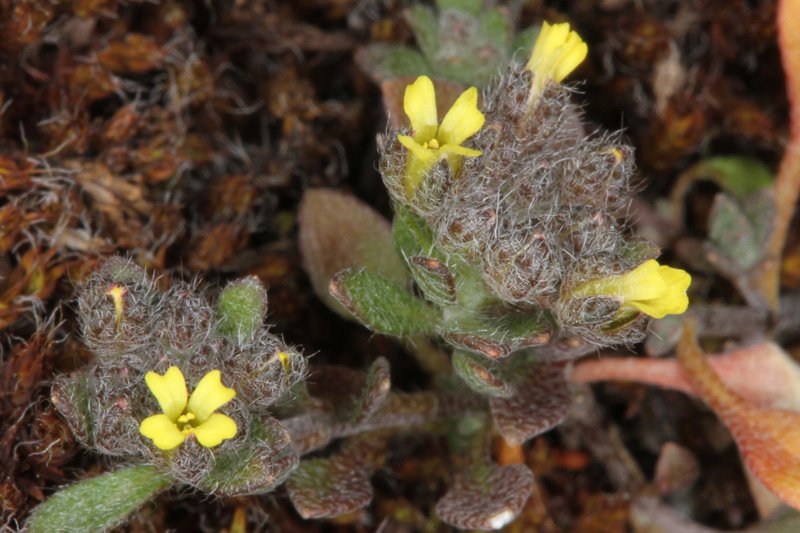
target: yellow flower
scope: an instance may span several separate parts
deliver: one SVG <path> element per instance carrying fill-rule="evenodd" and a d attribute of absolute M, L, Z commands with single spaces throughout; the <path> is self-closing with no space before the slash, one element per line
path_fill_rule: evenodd
<path fill-rule="evenodd" d="M 435 92 L 431 79 L 426 76 L 419 76 L 415 82 L 407 87 L 404 96 L 404 110 L 410 120 L 413 136 L 398 135 L 398 141 L 410 151 L 406 166 L 404 179 L 407 196 L 411 198 L 428 172 L 443 158 L 447 158 L 452 175 L 456 174 L 460 168 L 462 156 L 475 157 L 480 156 L 483 152 L 461 146 L 464 141 L 476 133 L 484 125 L 485 117 L 477 108 L 478 93 L 476 88 L 472 87 L 461 94 L 439 124 L 438 119 Z"/>
<path fill-rule="evenodd" d="M 225 415 L 213 412 L 235 397 L 236 393 L 234 389 L 226 387 L 221 383 L 220 370 L 209 371 L 200 381 L 189 398 L 183 374 L 178 367 L 171 366 L 163 376 L 151 371 L 146 374 L 145 381 L 164 413 L 151 416 L 142 421 L 140 425 L 140 433 L 153 441 L 156 446 L 163 450 L 170 450 L 180 445 L 189 435 L 193 435 L 202 446 L 210 448 L 218 445 L 224 440 L 234 437 L 238 431 L 235 421 Z"/>
<path fill-rule="evenodd" d="M 655 260 L 648 260 L 633 270 L 625 274 L 594 280 L 581 284 L 572 291 L 572 295 L 577 297 L 596 296 L 605 296 L 618 299 L 622 303 L 621 311 L 633 308 L 655 318 L 661 318 L 670 314 L 683 314 L 688 306 L 688 297 L 686 292 L 691 282 L 691 276 L 685 271 L 660 264 Z"/>
<path fill-rule="evenodd" d="M 575 31 L 571 31 L 568 23 L 551 25 L 544 21 L 528 62 L 526 68 L 531 71 L 533 78 L 531 90 L 528 99 L 528 108 L 532 108 L 548 82 L 552 81 L 559 83 L 579 65 L 586 57 L 588 50 L 587 45 Z"/>

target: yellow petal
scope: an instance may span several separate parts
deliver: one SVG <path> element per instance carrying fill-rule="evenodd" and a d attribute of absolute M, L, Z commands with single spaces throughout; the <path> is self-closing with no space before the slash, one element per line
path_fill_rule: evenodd
<path fill-rule="evenodd" d="M 626 303 L 655 318 L 662 318 L 667 315 L 684 313 L 688 307 L 688 297 L 686 292 L 691 282 L 691 277 L 687 272 L 664 265 L 659 265 L 654 261 L 657 265 L 655 273 L 664 285 L 663 292 L 653 297 L 632 299 Z M 649 271 L 653 271 L 652 265 L 647 262 L 636 269 L 638 270 L 646 265 Z"/>
<path fill-rule="evenodd" d="M 555 50 L 556 47 L 561 43 L 568 32 L 568 24 L 564 23 L 560 24 L 550 25 L 547 21 L 543 21 L 539 33 L 535 42 L 528 62 L 526 68 L 535 73 L 540 63 Z"/>
<path fill-rule="evenodd" d="M 410 153 L 407 158 L 403 176 L 404 180 L 405 191 L 409 199 L 413 198 L 416 191 L 430 170 L 434 167 L 438 160 L 439 156 L 438 151 L 431 150 L 420 145 L 414 141 L 411 137 L 404 135 L 398 135 L 398 139 L 401 144 L 409 149 Z"/>
<path fill-rule="evenodd" d="M 441 145 L 449 144 L 454 145 L 459 145 L 465 140 L 480 130 L 484 123 L 486 117 L 477 109 L 478 93 L 476 87 L 471 87 L 460 95 L 443 119 L 436 135 L 437 139 Z"/>
<path fill-rule="evenodd" d="M 178 367 L 172 366 L 167 370 L 163 376 L 151 371 L 146 374 L 145 381 L 150 390 L 157 400 L 162 410 L 172 422 L 176 421 L 186 407 L 188 394 L 184 377 L 182 373 Z"/>
<path fill-rule="evenodd" d="M 588 281 L 579 285 L 573 289 L 572 294 L 579 297 L 594 296 L 605 296 L 622 300 L 647 300 L 658 297 L 667 291 L 667 285 L 658 274 L 658 263 L 653 260 L 648 260 L 632 271 L 627 273 Z"/>
<path fill-rule="evenodd" d="M 533 107 L 549 81 L 553 80 L 559 83 L 584 60 L 588 52 L 588 48 L 586 44 L 576 32 L 571 31 L 568 22 L 551 26 L 545 20 L 535 43 L 529 60 L 526 67 L 532 73 L 533 78 L 527 104 L 529 108 Z"/>
<path fill-rule="evenodd" d="M 203 446 L 209 448 L 217 446 L 224 440 L 230 439 L 236 435 L 238 430 L 235 421 L 226 415 L 216 413 L 210 416 L 206 421 L 195 428 L 193 432 L 198 442 Z"/>
<path fill-rule="evenodd" d="M 434 138 L 438 125 L 438 121 L 434 83 L 426 76 L 419 76 L 411 85 L 407 86 L 404 96 L 404 109 L 410 121 L 414 136 L 417 141 L 423 142 Z"/>
<path fill-rule="evenodd" d="M 688 297 L 686 292 L 691 282 L 691 277 L 687 272 L 660 264 L 654 260 L 648 260 L 626 274 L 586 282 L 573 289 L 572 296 L 578 297 L 595 296 L 606 296 L 619 299 L 624 307 L 637 309 L 655 318 L 662 318 L 669 314 L 683 314 L 688 307 Z"/>
<path fill-rule="evenodd" d="M 149 417 L 141 422 L 139 430 L 142 435 L 152 440 L 157 448 L 164 450 L 170 450 L 180 445 L 186 438 L 177 427 L 175 423 L 165 414 L 158 414 Z"/>
<path fill-rule="evenodd" d="M 654 318 L 658 319 L 662 318 L 668 314 L 662 306 L 663 301 L 656 299 L 652 300 L 644 301 L 632 301 L 624 302 L 625 306 L 629 308 L 633 307 L 634 308 Z"/>
<path fill-rule="evenodd" d="M 451 155 L 473 157 L 477 157 L 482 155 L 482 151 L 468 148 L 463 146 L 447 144 L 440 148 L 440 153 L 447 155 Z"/>
<path fill-rule="evenodd" d="M 685 271 L 681 269 L 677 269 L 666 265 L 659 265 L 659 273 L 662 278 L 668 285 L 671 289 L 679 291 L 686 291 L 691 283 L 691 276 Z"/>
<path fill-rule="evenodd" d="M 226 387 L 221 382 L 221 372 L 218 370 L 212 370 L 205 375 L 198 384 L 188 401 L 187 411 L 194 414 L 199 422 L 202 423 L 209 419 L 213 412 L 220 407 L 228 402 L 236 396 L 236 390 Z"/>
<path fill-rule="evenodd" d="M 438 157 L 437 151 L 426 148 L 415 141 L 412 137 L 405 135 L 398 135 L 398 141 L 411 152 L 413 156 L 424 161 L 434 164 Z"/>
<path fill-rule="evenodd" d="M 554 70 L 554 80 L 559 83 L 576 68 L 586 57 L 588 53 L 588 47 L 575 32 L 572 32 L 567 42 L 562 47 L 559 54 L 559 58 Z"/>
<path fill-rule="evenodd" d="M 661 297 L 668 292 L 668 286 L 659 273 L 659 263 L 655 260 L 650 259 L 641 264 L 634 270 L 622 275 L 616 277 L 616 283 L 620 286 L 615 296 L 625 300 L 648 300 Z"/>

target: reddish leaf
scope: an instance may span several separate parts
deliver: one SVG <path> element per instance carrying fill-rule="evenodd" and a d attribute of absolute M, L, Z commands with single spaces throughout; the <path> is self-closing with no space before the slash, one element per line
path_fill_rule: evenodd
<path fill-rule="evenodd" d="M 795 409 L 800 409 L 800 368 L 777 344 L 763 343 L 720 355 L 708 356 L 707 361 L 726 385 L 747 400 L 765 406 Z M 697 396 L 698 392 L 683 367 L 674 359 L 652 359 L 628 357 L 607 357 L 600 359 L 587 359 L 576 364 L 569 378 L 574 382 L 591 382 L 609 380 L 627 380 L 679 390 Z"/>
<path fill-rule="evenodd" d="M 744 460 L 756 476 L 783 501 L 796 508 L 800 508 L 800 413 L 782 409 L 763 407 L 750 402 L 730 389 L 715 372 L 696 343 L 693 328 L 686 326 L 678 350 L 678 356 L 699 396 L 704 399 L 730 430 L 739 447 Z"/>

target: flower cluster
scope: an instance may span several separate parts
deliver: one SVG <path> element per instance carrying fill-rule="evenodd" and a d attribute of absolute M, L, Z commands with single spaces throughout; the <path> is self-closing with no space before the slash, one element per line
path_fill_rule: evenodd
<path fill-rule="evenodd" d="M 433 167 L 442 159 L 447 159 L 452 176 L 457 176 L 461 165 L 461 156 L 476 157 L 481 155 L 480 151 L 461 146 L 463 142 L 477 132 L 483 125 L 485 117 L 477 108 L 478 93 L 475 87 L 470 88 L 459 96 L 440 124 L 438 121 L 435 91 L 432 81 L 426 76 L 420 76 L 415 82 L 407 87 L 404 97 L 404 109 L 411 123 L 413 136 L 398 134 L 398 140 L 410 153 L 406 164 L 404 180 L 406 193 L 411 199 L 421 182 Z"/>
<path fill-rule="evenodd" d="M 418 249 L 402 250 L 407 260 L 436 265 L 443 280 L 452 279 L 456 294 L 451 300 L 439 301 L 437 294 L 428 294 L 431 273 L 409 262 L 409 268 L 425 294 L 443 308 L 444 323 L 437 328 L 444 338 L 455 345 L 493 357 L 560 336 L 576 336 L 592 344 L 632 343 L 643 338 L 647 315 L 657 318 L 686 311 L 689 274 L 657 263 L 658 250 L 648 242 L 630 238 L 623 223 L 632 196 L 631 180 L 634 170 L 632 149 L 622 143 L 619 134 L 587 133 L 564 80 L 587 57 L 588 46 L 567 23 L 551 25 L 544 22 L 526 65 L 515 64 L 486 92 L 479 110 L 477 90 L 471 87 L 461 95 L 439 124 L 437 116 L 433 82 L 423 75 L 406 89 L 404 105 L 412 130 L 397 132 L 396 142 L 383 143 L 381 174 L 399 211 L 405 211 L 430 233 L 432 242 Z M 501 324 L 508 324 L 510 312 L 539 317 L 529 333 L 497 334 L 504 328 L 491 320 L 494 314 Z"/>
<path fill-rule="evenodd" d="M 164 292 L 157 281 L 127 260 L 111 259 L 80 288 L 77 306 L 85 344 L 95 356 L 94 363 L 80 372 L 59 378 L 54 387 L 53 400 L 81 442 L 102 454 L 123 458 L 128 462 L 158 465 L 176 480 L 210 493 L 237 494 L 266 490 L 282 482 L 299 461 L 287 431 L 271 412 L 271 405 L 287 396 L 306 373 L 306 359 L 267 331 L 263 323 L 266 310 L 266 291 L 254 277 L 238 281 L 223 289 L 213 306 L 193 285 L 176 281 Z M 236 477 L 223 470 L 225 466 L 242 470 Z M 236 466 L 241 458 L 247 458 L 247 465 Z M 187 383 L 195 387 L 190 395 Z"/>

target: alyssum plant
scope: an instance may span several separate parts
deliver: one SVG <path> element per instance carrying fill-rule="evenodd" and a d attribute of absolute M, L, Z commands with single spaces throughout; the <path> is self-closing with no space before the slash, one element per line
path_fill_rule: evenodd
<path fill-rule="evenodd" d="M 411 291 L 404 268 L 390 276 L 364 269 L 344 270 L 324 281 L 337 301 L 372 329 L 420 342 L 421 336 L 437 336 L 453 347 L 452 366 L 463 380 L 450 380 L 444 368 L 435 391 L 409 394 L 390 392 L 388 363 L 379 357 L 365 373 L 337 367 L 309 368 L 304 357 L 265 329 L 266 293 L 256 279 L 230 283 L 212 303 L 194 285 L 155 279 L 125 260 L 111 260 L 80 288 L 77 310 L 85 343 L 96 358 L 87 368 L 56 380 L 52 399 L 84 446 L 128 465 L 61 490 L 37 508 L 26 526 L 32 531 L 90 531 L 111 527 L 168 486 L 179 485 L 222 496 L 265 493 L 285 482 L 292 501 L 304 517 L 332 516 L 362 507 L 371 500 L 370 473 L 381 464 L 386 428 L 402 428 L 444 417 L 471 421 L 447 436 L 469 463 L 435 507 L 440 518 L 458 527 L 497 528 L 515 518 L 533 489 L 532 474 L 525 465 L 497 466 L 488 461 L 486 396 L 494 423 L 506 440 L 517 444 L 561 421 L 569 408 L 569 396 L 559 359 L 574 357 L 597 345 L 640 341 L 649 317 L 684 312 L 689 275 L 656 262 L 656 247 L 629 237 L 618 220 L 629 202 L 632 153 L 614 135 L 586 133 L 562 80 L 585 58 L 586 44 L 566 25 L 543 25 L 527 65 L 513 65 L 485 96 L 479 110 L 477 89 L 466 90 L 439 122 L 432 80 L 422 76 L 406 89 L 404 105 L 412 127 L 385 140 L 381 147 L 381 172 L 395 204 L 394 243 L 423 299 Z M 315 227 L 302 213 L 301 243 L 313 278 L 315 234 L 331 224 L 321 219 Z M 301 460 L 301 456 L 343 436 L 349 438 L 330 456 Z M 362 257 L 381 255 L 384 244 L 367 236 L 359 245 Z"/>
<path fill-rule="evenodd" d="M 306 357 L 269 332 L 264 324 L 267 302 L 265 289 L 255 277 L 229 283 L 212 303 L 195 284 L 155 278 L 129 261 L 115 257 L 80 286 L 77 305 L 83 340 L 95 357 L 89 366 L 55 381 L 51 398 L 83 446 L 126 466 L 59 491 L 35 509 L 25 528 L 30 531 L 97 531 L 122 523 L 131 512 L 170 486 L 187 486 L 206 494 L 233 496 L 267 493 L 286 481 L 292 502 L 303 516 L 335 513 L 342 505 L 360 507 L 371 501 L 370 472 L 381 463 L 379 453 L 370 458 L 348 454 L 348 442 L 332 458 L 301 460 L 302 455 L 325 446 L 331 439 L 353 435 L 361 453 L 371 441 L 360 436 L 367 431 L 424 423 L 439 416 L 436 397 L 428 393 L 391 394 L 388 363 L 379 357 L 366 373 L 339 367 L 309 368 Z"/>
<path fill-rule="evenodd" d="M 387 267 L 391 262 L 354 247 L 349 257 L 366 259 L 329 277 L 329 293 L 358 320 L 375 331 L 416 341 L 425 336 L 437 337 L 450 346 L 452 367 L 471 390 L 487 398 L 496 428 L 509 443 L 520 443 L 562 421 L 571 405 L 561 362 L 582 356 L 598 347 L 642 341 L 649 319 L 684 313 L 688 305 L 689 273 L 656 262 L 659 251 L 653 244 L 632 236 L 625 226 L 625 215 L 632 197 L 633 152 L 615 133 L 588 132 L 563 80 L 587 55 L 587 44 L 566 24 L 543 24 L 526 65 L 514 64 L 480 98 L 475 87 L 463 91 L 440 121 L 433 82 L 423 75 L 406 88 L 403 104 L 411 128 L 381 137 L 379 168 L 396 210 L 390 234 L 416 289 Z M 308 205 L 301 213 L 301 242 L 312 279 L 333 269 L 318 265 L 325 258 L 323 229 Z M 482 521 L 455 517 L 440 505 L 436 509 L 444 519 L 463 527 L 492 527 L 503 522 L 500 507 Z M 311 191 L 305 203 L 317 206 L 335 200 L 337 193 Z M 490 495 L 486 484 L 476 478 L 472 481 Z M 338 257 L 346 256 L 339 243 Z"/>

